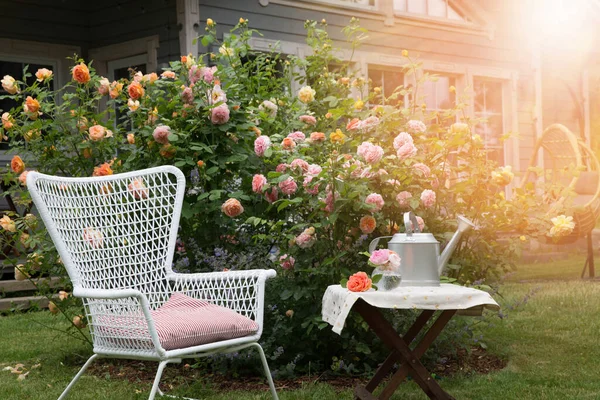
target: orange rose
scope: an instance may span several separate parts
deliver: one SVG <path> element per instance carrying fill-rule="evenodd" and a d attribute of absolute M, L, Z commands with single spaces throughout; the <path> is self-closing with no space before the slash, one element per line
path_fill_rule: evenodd
<path fill-rule="evenodd" d="M 323 142 L 325 139 L 325 134 L 322 132 L 312 132 L 310 135 L 310 140 L 314 142 Z"/>
<path fill-rule="evenodd" d="M 366 273 L 361 271 L 351 275 L 347 283 L 347 290 L 354 292 L 363 292 L 371 289 L 372 285 L 372 281 Z"/>
<path fill-rule="evenodd" d="M 90 78 L 90 73 L 88 68 L 84 63 L 80 63 L 80 64 L 75 66 L 72 71 L 72 76 L 74 80 L 81 84 L 84 84 L 90 81 L 91 77 Z"/>
<path fill-rule="evenodd" d="M 162 157 L 167 158 L 171 158 L 176 154 L 177 148 L 174 146 L 170 144 L 164 144 L 159 151 L 159 153 Z"/>
<path fill-rule="evenodd" d="M 185 56 L 181 56 L 180 60 L 182 64 L 187 64 L 188 58 L 187 60 L 187 56 L 183 55 Z"/>
<path fill-rule="evenodd" d="M 25 169 L 25 165 L 21 158 L 17 155 L 16 155 L 12 158 L 11 163 L 11 170 L 17 174 L 21 174 Z"/>
<path fill-rule="evenodd" d="M 360 122 L 361 122 L 360 119 L 356 118 L 355 118 L 348 122 L 348 123 L 346 127 L 346 130 L 350 131 L 351 130 L 357 129 Z"/>
<path fill-rule="evenodd" d="M 369 234 L 373 232 L 375 230 L 376 226 L 376 222 L 375 218 L 369 215 L 361 218 L 359 225 L 359 226 L 361 230 L 364 234 Z"/>
<path fill-rule="evenodd" d="M 93 176 L 95 177 L 112 175 L 114 173 L 113 172 L 109 163 L 104 163 L 99 166 L 94 168 Z"/>
<path fill-rule="evenodd" d="M 135 135 L 133 133 L 129 133 L 128 135 L 127 133 L 127 140 L 129 144 L 135 144 Z"/>
<path fill-rule="evenodd" d="M 10 129 L 14 126 L 14 120 L 12 116 L 7 112 L 6 112 L 2 114 L 1 119 L 3 127 L 7 130 Z"/>
<path fill-rule="evenodd" d="M 103 139 L 107 134 L 107 132 L 106 128 L 100 125 L 94 125 L 89 128 L 89 136 L 90 140 L 95 141 L 99 141 Z"/>
<path fill-rule="evenodd" d="M 118 97 L 121 92 L 123 88 L 123 83 L 115 81 L 113 81 L 110 86 L 110 91 L 109 93 L 111 98 L 114 99 Z"/>
<path fill-rule="evenodd" d="M 30 96 L 27 96 L 24 106 L 24 111 L 29 114 L 35 114 L 39 111 L 40 105 L 38 101 L 39 100 L 34 99 Z"/>
<path fill-rule="evenodd" d="M 85 322 L 85 318 L 81 315 L 73 317 L 73 322 L 72 320 L 73 325 L 80 329 L 84 329 L 87 326 Z"/>
<path fill-rule="evenodd" d="M 87 159 L 91 158 L 92 156 L 92 152 L 91 148 L 84 148 L 82 152 L 83 157 Z"/>
<path fill-rule="evenodd" d="M 283 139 L 282 144 L 282 148 L 285 150 L 292 150 L 296 145 L 296 144 L 293 139 L 287 137 Z"/>
<path fill-rule="evenodd" d="M 141 84 L 138 82 L 132 82 L 128 87 L 128 93 L 130 97 L 134 100 L 136 100 L 144 96 L 145 91 Z"/>
<path fill-rule="evenodd" d="M 36 77 L 38 82 L 41 82 L 48 79 L 52 77 L 53 73 L 52 71 L 45 68 L 40 68 L 42 69 L 38 69 L 38 70 L 35 74 Z"/>
<path fill-rule="evenodd" d="M 197 162 L 197 166 L 200 168 L 202 168 L 204 165 L 204 161 L 200 160 Z"/>
<path fill-rule="evenodd" d="M 142 179 L 133 179 L 129 185 L 128 184 L 128 189 L 135 199 L 144 199 L 148 198 L 149 191 L 147 187 L 145 185 Z"/>
<path fill-rule="evenodd" d="M 230 198 L 222 205 L 221 209 L 224 214 L 230 217 L 234 218 L 238 216 L 244 212 L 244 208 L 238 200 L 234 198 Z"/>

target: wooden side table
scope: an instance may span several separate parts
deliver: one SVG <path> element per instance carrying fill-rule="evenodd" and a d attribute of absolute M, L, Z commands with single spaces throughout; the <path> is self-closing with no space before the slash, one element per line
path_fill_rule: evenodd
<path fill-rule="evenodd" d="M 334 332 L 341 333 L 344 321 L 351 309 L 357 311 L 373 331 L 391 351 L 389 355 L 366 385 L 358 385 L 354 390 L 355 397 L 362 400 L 389 399 L 409 374 L 430 399 L 445 400 L 454 400 L 452 396 L 443 390 L 419 360 L 447 325 L 454 315 L 458 313 L 470 315 L 480 314 L 484 307 L 499 309 L 498 305 L 488 293 L 479 290 L 452 285 L 442 285 L 438 287 L 401 287 L 389 292 L 378 292 L 374 291 L 354 293 L 335 285 L 328 288 L 323 298 L 323 319 L 333 325 Z M 380 308 L 411 309 L 418 309 L 422 310 L 416 320 L 404 335 L 399 335 L 390 323 L 381 313 Z M 377 397 L 373 393 L 392 370 L 395 363 L 400 366 Z M 421 340 L 411 348 L 411 344 L 432 318 L 438 309 L 439 314 L 428 330 L 424 334 Z"/>

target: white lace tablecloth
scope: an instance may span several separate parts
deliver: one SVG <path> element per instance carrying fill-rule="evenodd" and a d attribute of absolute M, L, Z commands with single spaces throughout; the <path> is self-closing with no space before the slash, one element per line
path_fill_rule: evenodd
<path fill-rule="evenodd" d="M 345 320 L 354 304 L 359 298 L 371 305 L 380 308 L 403 309 L 438 310 L 462 310 L 478 306 L 482 306 L 494 310 L 499 310 L 499 306 L 489 293 L 476 289 L 449 284 L 442 284 L 438 287 L 399 287 L 391 291 L 376 291 L 372 289 L 365 292 L 352 292 L 338 285 L 332 285 L 327 288 L 322 301 L 322 319 L 333 326 L 332 330 L 336 333 L 340 334 L 345 324 Z"/>

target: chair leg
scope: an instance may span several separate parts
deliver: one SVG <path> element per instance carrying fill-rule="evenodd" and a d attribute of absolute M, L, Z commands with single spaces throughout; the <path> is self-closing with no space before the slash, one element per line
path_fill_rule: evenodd
<path fill-rule="evenodd" d="M 154 400 L 156 393 L 157 393 L 159 384 L 163 371 L 165 367 L 170 361 L 166 360 L 168 361 L 161 361 L 159 364 L 158 368 L 148 400 Z"/>
<path fill-rule="evenodd" d="M 251 344 L 257 348 L 263 365 L 264 371 L 268 380 L 273 400 L 279 400 L 275 387 L 270 371 L 264 352 L 261 346 L 257 343 L 255 343 Z"/>
<path fill-rule="evenodd" d="M 85 371 L 94 359 L 98 357 L 98 356 L 99 355 L 95 354 L 89 358 L 76 375 L 72 380 L 67 387 L 62 393 L 58 399 L 59 400 L 64 400 L 68 394 L 70 390 Z"/>

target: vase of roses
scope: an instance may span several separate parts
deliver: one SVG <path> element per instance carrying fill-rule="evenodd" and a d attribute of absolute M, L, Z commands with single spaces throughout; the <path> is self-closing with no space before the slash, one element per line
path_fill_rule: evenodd
<path fill-rule="evenodd" d="M 388 249 L 382 249 L 373 251 L 369 258 L 369 263 L 376 268 L 372 271 L 372 279 L 377 285 L 378 291 L 387 291 L 392 290 L 399 286 L 401 281 L 400 270 L 401 259 L 396 252 Z"/>

